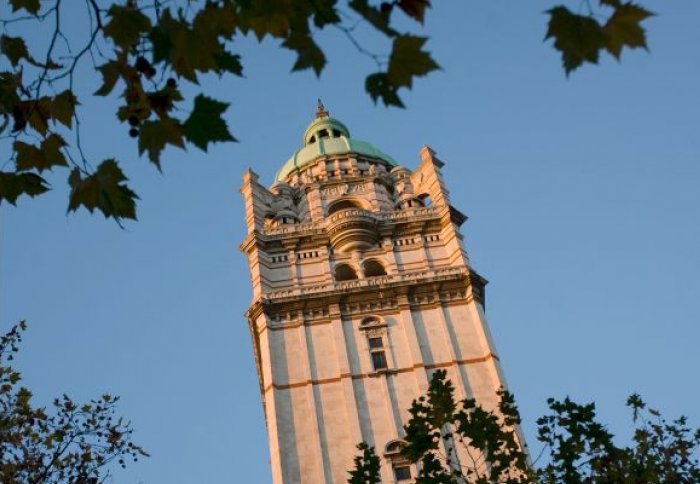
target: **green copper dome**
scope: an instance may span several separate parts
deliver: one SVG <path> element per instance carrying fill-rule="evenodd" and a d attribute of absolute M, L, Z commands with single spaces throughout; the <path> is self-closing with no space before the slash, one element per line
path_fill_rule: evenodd
<path fill-rule="evenodd" d="M 368 142 L 352 139 L 348 128 L 340 121 L 329 116 L 319 99 L 319 104 L 316 118 L 307 128 L 304 133 L 304 146 L 293 154 L 284 164 L 275 176 L 275 182 L 283 182 L 292 173 L 308 165 L 320 157 L 330 155 L 355 154 L 381 160 L 392 166 L 398 165 L 390 156 L 385 154 Z"/>

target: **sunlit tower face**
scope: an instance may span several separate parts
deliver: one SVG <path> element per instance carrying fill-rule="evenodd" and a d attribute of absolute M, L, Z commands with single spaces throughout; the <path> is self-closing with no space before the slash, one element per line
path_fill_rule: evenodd
<path fill-rule="evenodd" d="M 382 458 L 382 482 L 410 482 L 416 470 L 399 455 L 404 426 L 411 401 L 426 391 L 432 370 L 445 369 L 455 386 L 457 398 L 475 397 L 484 407 L 496 407 L 498 389 L 505 385 L 484 314 L 484 280 L 470 266 L 459 229 L 467 217 L 451 206 L 441 171 L 443 164 L 429 147 L 422 147 L 419 166 L 412 172 L 371 144 L 351 137 L 348 128 L 319 105 L 316 116 L 303 135 L 304 145 L 282 166 L 269 190 L 259 183 L 257 175 L 250 170 L 242 177 L 248 235 L 239 248 L 248 256 L 254 298 L 247 312 L 268 431 L 273 483 L 346 483 L 358 442 L 367 441 Z M 467 459 L 458 448 L 455 459 Z"/>

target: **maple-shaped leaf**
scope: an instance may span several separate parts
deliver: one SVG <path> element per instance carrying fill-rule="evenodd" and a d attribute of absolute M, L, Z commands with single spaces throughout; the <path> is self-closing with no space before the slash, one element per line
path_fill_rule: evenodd
<path fill-rule="evenodd" d="M 375 7 L 369 4 L 368 0 L 353 0 L 349 2 L 349 6 L 359 14 L 376 29 L 390 37 L 398 36 L 398 32 L 389 26 L 391 14 L 391 4 L 387 2 L 384 3 L 390 7 L 388 8 Z"/>
<path fill-rule="evenodd" d="M 68 166 L 67 160 L 61 151 L 66 144 L 65 140 L 59 134 L 53 133 L 44 139 L 38 147 L 19 141 L 14 141 L 13 148 L 17 155 L 16 160 L 16 166 L 18 171 L 22 171 L 35 169 L 41 172 L 46 169 L 50 169 L 55 166 Z"/>
<path fill-rule="evenodd" d="M 52 117 L 57 121 L 65 125 L 66 127 L 71 128 L 72 124 L 72 120 L 75 113 L 75 107 L 79 104 L 76 97 L 71 90 L 67 89 L 55 96 L 52 101 L 51 112 Z"/>
<path fill-rule="evenodd" d="M 365 89 L 376 104 L 377 100 L 381 99 L 386 106 L 391 106 L 391 105 L 402 108 L 405 107 L 398 94 L 398 87 L 390 82 L 386 73 L 382 72 L 378 72 L 367 76 L 365 83 Z"/>
<path fill-rule="evenodd" d="M 4 199 L 11 204 L 16 206 L 16 201 L 19 196 L 23 194 L 33 197 L 49 190 L 47 182 L 40 176 L 34 173 L 26 173 L 0 172 L 0 205 Z"/>
<path fill-rule="evenodd" d="M 136 44 L 142 34 L 145 34 L 151 31 L 152 27 L 150 19 L 136 8 L 128 5 L 126 6 L 112 5 L 108 12 L 110 19 L 103 29 L 104 35 L 111 38 L 115 44 L 125 50 Z"/>
<path fill-rule="evenodd" d="M 122 68 L 122 63 L 116 60 L 112 60 L 95 68 L 102 74 L 103 80 L 103 85 L 93 94 L 99 96 L 107 96 L 114 88 L 120 76 Z"/>
<path fill-rule="evenodd" d="M 217 64 L 214 56 L 222 51 L 222 47 L 218 40 L 216 32 L 203 27 L 192 29 L 186 20 L 173 18 L 167 9 L 161 16 L 160 20 L 149 36 L 153 47 L 153 63 L 164 61 L 169 63 L 175 73 L 180 76 L 184 77 L 193 83 L 197 83 L 197 72 L 217 71 Z"/>
<path fill-rule="evenodd" d="M 207 151 L 208 143 L 215 142 L 236 141 L 229 131 L 225 121 L 222 117 L 222 115 L 230 105 L 199 94 L 194 101 L 194 108 L 187 120 L 183 124 L 183 132 L 186 139 L 190 142 L 204 151 Z"/>
<path fill-rule="evenodd" d="M 31 14 L 35 15 L 39 12 L 40 8 L 40 0 L 10 0 L 12 7 L 12 11 L 15 12 L 20 9 L 24 9 Z"/>
<path fill-rule="evenodd" d="M 411 87 L 413 77 L 419 76 L 423 76 L 430 72 L 439 68 L 438 64 L 434 61 L 428 52 L 421 50 L 428 38 L 409 35 L 400 35 L 394 39 L 387 72 L 388 80 L 390 83 L 398 87 Z"/>
<path fill-rule="evenodd" d="M 426 8 L 430 7 L 430 0 L 398 0 L 398 6 L 408 15 L 413 18 L 417 21 L 422 24 L 424 21 Z"/>
<path fill-rule="evenodd" d="M 136 208 L 135 201 L 139 197 L 124 183 L 129 180 L 123 173 L 114 159 L 107 159 L 101 163 L 93 174 L 83 177 L 78 167 L 73 169 L 68 180 L 71 190 L 67 212 L 75 211 L 82 205 L 92 213 L 95 209 L 99 209 L 106 218 L 112 217 L 118 221 L 124 218 L 136 220 Z"/>
<path fill-rule="evenodd" d="M 655 14 L 639 6 L 632 3 L 625 3 L 617 6 L 603 28 L 606 38 L 605 48 L 616 58 L 619 59 L 623 47 L 626 46 L 630 48 L 647 48 L 645 32 L 639 23 Z"/>
<path fill-rule="evenodd" d="M 294 33 L 282 43 L 282 46 L 296 52 L 298 56 L 292 70 L 294 71 L 312 68 L 318 77 L 326 63 L 325 55 L 308 33 L 300 33 Z"/>
<path fill-rule="evenodd" d="M 184 148 L 183 135 L 183 131 L 182 127 L 178 121 L 169 117 L 153 121 L 146 121 L 142 123 L 139 132 L 139 138 L 138 147 L 140 155 L 147 151 L 150 161 L 156 165 L 160 171 L 160 154 L 167 144 L 171 144 L 180 148 Z"/>
<path fill-rule="evenodd" d="M 554 47 L 561 52 L 564 69 L 567 75 L 578 67 L 584 62 L 597 63 L 599 58 L 599 51 L 605 47 L 606 37 L 601 27 L 596 20 L 590 17 L 574 14 L 565 7 L 557 6 L 547 11 L 550 17 L 545 39 L 554 38 Z"/>
<path fill-rule="evenodd" d="M 30 57 L 25 41 L 20 37 L 12 37 L 4 34 L 0 36 L 0 52 L 6 56 L 9 59 L 12 66 L 16 67 L 21 59 L 29 59 Z"/>
<path fill-rule="evenodd" d="M 236 54 L 232 54 L 224 50 L 214 56 L 214 57 L 219 73 L 228 72 L 238 76 L 243 76 L 243 67 L 240 60 L 240 56 Z"/>

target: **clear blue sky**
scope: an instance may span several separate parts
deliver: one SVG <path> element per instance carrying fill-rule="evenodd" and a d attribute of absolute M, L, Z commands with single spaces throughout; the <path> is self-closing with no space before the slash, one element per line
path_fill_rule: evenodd
<path fill-rule="evenodd" d="M 472 263 L 490 282 L 487 291 L 487 314 L 509 383 L 519 402 L 531 448 L 538 450 L 533 424 L 549 396 L 596 400 L 601 415 L 615 433 L 629 429 L 625 397 L 635 391 L 669 415 L 688 414 L 695 425 L 700 424 L 700 389 L 696 383 L 700 360 L 700 319 L 696 305 L 700 296 L 700 55 L 700 4 L 694 0 L 644 2 L 660 15 L 647 21 L 651 53 L 625 51 L 621 65 L 606 57 L 598 67 L 586 66 L 566 80 L 556 53 L 543 40 L 549 1 L 511 2 L 436 2 L 424 30 L 431 38 L 428 45 L 444 69 L 417 83 L 404 97 L 408 110 L 377 108 L 362 90 L 364 76 L 374 67 L 334 30 L 319 36 L 331 61 L 320 80 L 309 73 L 289 75 L 294 56 L 270 41 L 261 46 L 251 39 L 239 43 L 247 79 L 208 79 L 203 86 L 231 104 L 226 118 L 239 144 L 218 145 L 209 152 L 166 150 L 163 176 L 137 155 L 136 145 L 106 106 L 86 98 L 83 108 L 85 149 L 97 160 L 117 156 L 141 198 L 138 223 L 126 223 L 126 230 L 83 211 L 66 217 L 65 172 L 51 179 L 56 190 L 36 200 L 22 199 L 18 207 L 0 206 L 0 321 L 3 328 L 24 317 L 30 325 L 17 366 L 41 403 L 64 391 L 83 401 L 106 391 L 121 395 L 120 410 L 134 422 L 136 440 L 152 452 L 152 458 L 115 473 L 117 483 L 262 483 L 270 481 L 266 433 L 245 312 L 251 297 L 246 261 L 236 248 L 244 236 L 243 206 L 238 189 L 243 171 L 251 165 L 268 185 L 276 169 L 300 146 L 303 129 L 312 118 L 317 97 L 361 139 L 367 139 L 411 169 L 423 143 L 432 146 L 443 160 L 454 205 L 471 217 L 462 229 Z M 79 88 L 92 93 L 100 82 L 86 70 Z M 371 36 L 368 47 L 381 49 Z"/>

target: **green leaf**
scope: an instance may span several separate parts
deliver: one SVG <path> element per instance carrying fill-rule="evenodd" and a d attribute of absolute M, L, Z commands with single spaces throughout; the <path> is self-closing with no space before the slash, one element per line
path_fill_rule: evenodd
<path fill-rule="evenodd" d="M 170 64 L 174 72 L 178 75 L 184 77 L 192 82 L 197 83 L 197 71 L 204 72 L 217 70 L 217 64 L 215 60 L 215 54 L 221 53 L 223 49 L 217 38 L 216 33 L 210 29 L 200 28 L 195 30 L 191 29 L 185 20 L 176 20 L 170 14 L 167 9 L 161 17 L 160 21 L 153 30 L 149 37 L 153 45 L 153 63 L 164 61 Z"/>
<path fill-rule="evenodd" d="M 25 58 L 26 59 L 30 58 L 27 47 L 24 40 L 20 37 L 11 37 L 4 34 L 0 36 L 0 52 L 8 57 L 13 67 L 16 67 L 21 59 Z"/>
<path fill-rule="evenodd" d="M 34 173 L 26 173 L 0 172 L 0 205 L 4 199 L 11 204 L 16 206 L 16 201 L 19 196 L 23 194 L 33 197 L 49 190 L 47 183 L 42 177 Z"/>
<path fill-rule="evenodd" d="M 186 139 L 190 142 L 204 151 L 207 151 L 208 143 L 213 142 L 237 141 L 231 134 L 222 116 L 230 104 L 215 100 L 200 94 L 194 99 L 194 108 L 190 115 L 183 125 L 183 132 Z"/>
<path fill-rule="evenodd" d="M 398 35 L 398 32 L 390 27 L 389 26 L 391 14 L 391 9 L 384 9 L 371 6 L 367 0 L 351 0 L 349 6 L 363 17 L 368 22 L 378 30 L 388 36 L 391 37 Z"/>
<path fill-rule="evenodd" d="M 72 128 L 72 120 L 75 113 L 75 109 L 78 104 L 77 98 L 75 96 L 70 90 L 65 90 L 54 97 L 51 112 L 53 118 L 69 128 Z"/>
<path fill-rule="evenodd" d="M 140 126 L 138 147 L 140 155 L 148 150 L 149 160 L 152 162 L 160 169 L 160 154 L 167 143 L 184 149 L 182 126 L 173 118 L 166 117 L 162 119 L 154 121 L 146 121 Z"/>
<path fill-rule="evenodd" d="M 40 8 L 40 0 L 10 0 L 12 7 L 12 11 L 15 12 L 20 9 L 24 9 L 31 14 L 35 15 L 39 12 Z"/>
<path fill-rule="evenodd" d="M 104 26 L 103 30 L 105 37 L 111 37 L 116 45 L 126 50 L 137 43 L 141 35 L 150 32 L 152 28 L 151 22 L 149 18 L 136 8 L 129 6 L 112 5 L 109 10 L 110 21 Z"/>
<path fill-rule="evenodd" d="M 103 85 L 93 94 L 99 96 L 107 96 L 113 89 L 120 76 L 121 68 L 121 62 L 114 60 L 106 63 L 96 68 L 98 69 L 103 77 Z"/>
<path fill-rule="evenodd" d="M 388 81 L 392 84 L 398 87 L 406 86 L 410 88 L 412 85 L 412 78 L 418 76 L 423 76 L 430 72 L 439 68 L 428 52 L 421 50 L 428 38 L 406 35 L 399 35 L 394 40 L 392 50 L 389 60 L 388 75 Z"/>
<path fill-rule="evenodd" d="M 645 32 L 639 23 L 655 14 L 641 7 L 631 3 L 625 3 L 616 7 L 614 12 L 608 20 L 603 30 L 607 37 L 605 47 L 615 58 L 619 59 L 623 47 L 626 46 L 630 48 L 647 48 Z"/>
<path fill-rule="evenodd" d="M 240 61 L 240 55 L 232 54 L 226 51 L 222 52 L 214 56 L 217 67 L 220 74 L 224 72 L 228 72 L 238 76 L 242 76 L 243 67 Z"/>
<path fill-rule="evenodd" d="M 118 221 L 123 218 L 136 220 L 135 200 L 139 198 L 125 183 L 128 179 L 123 173 L 114 159 L 107 159 L 100 164 L 95 173 L 83 178 L 78 168 L 73 169 L 68 180 L 71 190 L 69 201 L 68 212 L 75 211 L 82 205 L 92 213 L 95 209 L 99 209 L 106 218 L 112 217 Z"/>
<path fill-rule="evenodd" d="M 420 23 L 423 24 L 425 16 L 425 12 L 426 8 L 430 7 L 430 0 L 398 0 L 398 6 L 409 16 L 413 18 Z"/>
<path fill-rule="evenodd" d="M 292 70 L 295 71 L 313 68 L 317 76 L 320 74 L 326 62 L 325 56 L 323 52 L 314 41 L 312 37 L 307 33 L 294 33 L 282 43 L 282 46 L 288 49 L 296 51 L 298 56 Z"/>
<path fill-rule="evenodd" d="M 378 72 L 367 76 L 365 83 L 365 88 L 374 102 L 376 103 L 380 98 L 387 107 L 392 105 L 401 108 L 405 107 L 398 94 L 398 87 L 390 82 L 386 73 L 382 72 Z"/>
<path fill-rule="evenodd" d="M 606 37 L 600 25 L 591 17 L 574 14 L 565 7 L 558 6 L 547 11 L 550 16 L 547 33 L 544 39 L 554 38 L 554 48 L 561 52 L 564 69 L 567 75 L 585 62 L 597 63 L 599 58 L 599 51 L 605 47 Z"/>
<path fill-rule="evenodd" d="M 52 133 L 44 139 L 39 147 L 19 141 L 15 141 L 13 145 L 14 150 L 17 154 L 16 165 L 18 171 L 23 171 L 35 169 L 41 172 L 54 166 L 68 166 L 67 161 L 61 150 L 66 144 L 65 140 L 58 134 Z"/>

